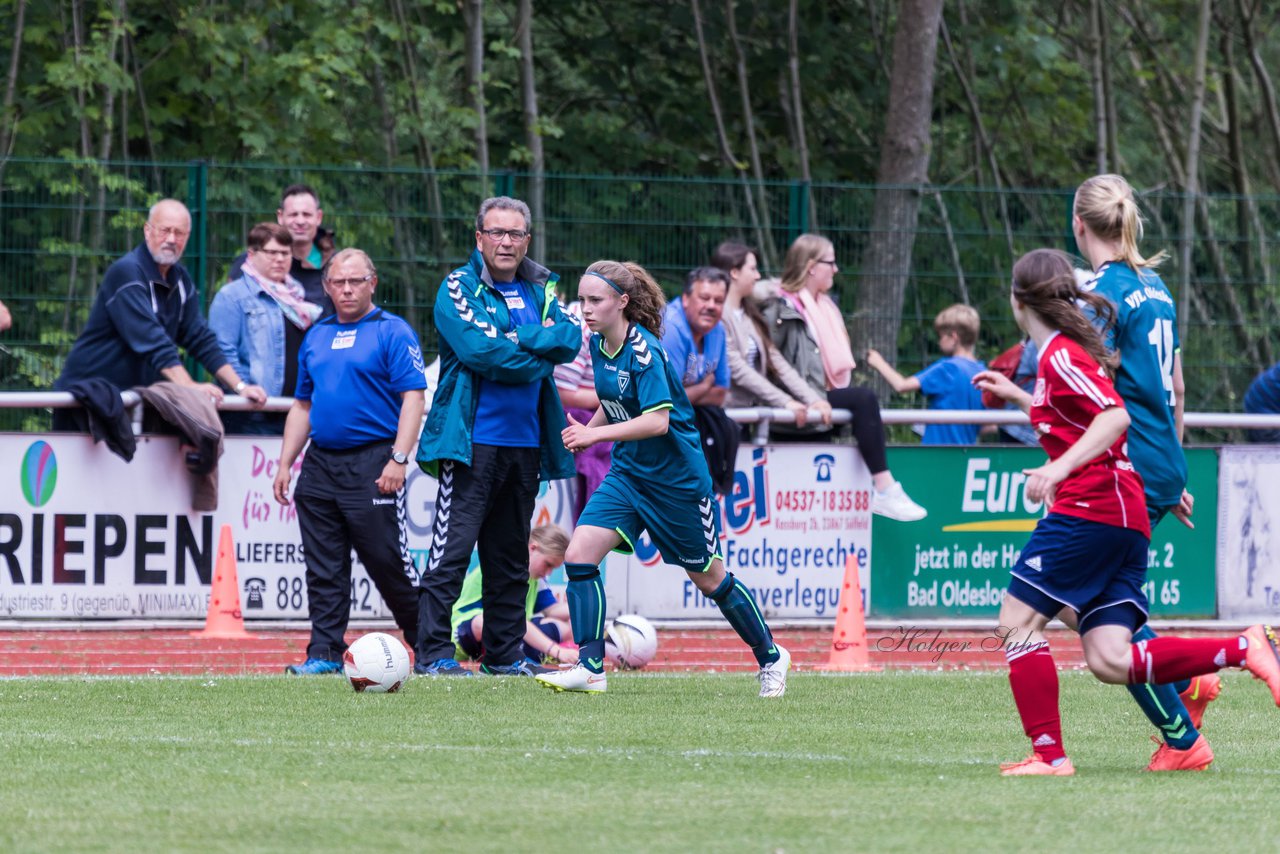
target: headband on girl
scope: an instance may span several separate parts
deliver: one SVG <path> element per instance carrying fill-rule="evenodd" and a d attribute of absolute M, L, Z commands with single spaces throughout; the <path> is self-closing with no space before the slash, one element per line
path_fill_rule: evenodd
<path fill-rule="evenodd" d="M 587 270 L 584 275 L 594 276 L 604 281 L 619 295 L 625 295 L 625 291 L 619 285 L 609 278 L 598 272 L 590 270 Z"/>

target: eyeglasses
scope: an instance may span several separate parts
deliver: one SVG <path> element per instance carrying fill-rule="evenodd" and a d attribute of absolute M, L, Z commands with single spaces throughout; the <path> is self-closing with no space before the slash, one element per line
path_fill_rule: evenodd
<path fill-rule="evenodd" d="M 531 231 L 516 229 L 502 229 L 495 228 L 481 230 L 482 233 L 495 243 L 499 243 L 503 242 L 504 238 L 509 238 L 514 242 L 518 243 L 524 240 L 530 235 Z"/>
<path fill-rule="evenodd" d="M 356 278 L 336 279 L 327 280 L 327 284 L 335 288 L 351 287 L 356 288 L 365 283 L 369 282 L 375 277 L 372 273 L 365 276 Z"/>
<path fill-rule="evenodd" d="M 818 259 L 813 263 L 818 264 L 825 264 L 829 265 L 834 268 L 837 267 L 837 263 L 835 259 Z"/>
<path fill-rule="evenodd" d="M 280 250 L 261 249 L 255 250 L 255 254 L 261 254 L 277 258 L 283 258 L 292 255 L 291 250 L 284 249 Z"/>
<path fill-rule="evenodd" d="M 189 236 L 190 231 L 174 227 L 162 227 L 154 225 L 148 222 L 145 226 L 161 236 L 171 236 L 176 239 L 182 239 Z"/>

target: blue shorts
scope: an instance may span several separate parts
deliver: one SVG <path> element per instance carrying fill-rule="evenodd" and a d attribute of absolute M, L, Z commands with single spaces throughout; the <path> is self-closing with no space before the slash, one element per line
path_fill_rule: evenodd
<path fill-rule="evenodd" d="M 459 625 L 455 632 L 454 639 L 457 649 L 463 654 L 458 656 L 461 660 L 464 656 L 472 660 L 479 660 L 483 652 L 481 641 L 475 638 L 471 627 L 474 617 L 466 620 Z"/>
<path fill-rule="evenodd" d="M 480 660 L 483 654 L 482 642 L 474 637 L 473 626 L 474 616 L 460 624 L 454 634 L 457 656 L 458 660 L 469 659 L 475 661 Z M 561 640 L 559 626 L 553 622 L 545 622 L 541 616 L 535 615 L 530 619 L 541 631 L 558 644 Z M 541 658 L 541 653 L 534 647 L 524 644 L 524 655 L 536 660 Z"/>
<path fill-rule="evenodd" d="M 1067 606 L 1078 614 L 1080 634 L 1101 625 L 1123 625 L 1134 631 L 1146 622 L 1149 605 L 1143 588 L 1148 562 L 1149 539 L 1137 531 L 1052 512 L 1039 522 L 1013 568 L 1008 593 L 1050 619 Z"/>
<path fill-rule="evenodd" d="M 690 572 L 706 571 L 714 559 L 720 557 L 719 503 L 713 491 L 702 494 L 639 481 L 611 470 L 591 497 L 577 522 L 577 526 L 594 526 L 616 531 L 624 542 L 615 550 L 625 555 L 633 553 L 635 543 L 645 529 L 667 563 L 679 566 Z"/>
<path fill-rule="evenodd" d="M 558 625 L 552 621 L 546 621 L 539 615 L 535 614 L 529 620 L 556 644 L 562 642 Z M 524 656 L 539 662 L 543 657 L 543 653 L 526 642 L 523 646 Z"/>

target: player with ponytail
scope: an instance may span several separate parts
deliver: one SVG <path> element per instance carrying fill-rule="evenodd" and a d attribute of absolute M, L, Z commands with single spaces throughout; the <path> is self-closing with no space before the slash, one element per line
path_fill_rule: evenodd
<path fill-rule="evenodd" d="M 561 436 L 566 449 L 576 453 L 604 441 L 613 442 L 611 468 L 580 515 L 565 557 L 568 602 L 574 638 L 579 645 L 578 663 L 571 669 L 537 676 L 539 682 L 558 691 L 601 693 L 608 687 L 604 667 L 605 589 L 599 566 L 610 550 L 630 555 L 640 535 L 646 531 L 666 562 L 683 567 L 698 590 L 714 602 L 753 653 L 759 666 L 760 697 L 783 696 L 791 655 L 775 641 L 750 591 L 724 567 L 720 549 L 720 510 L 680 374 L 670 362 L 660 340 L 663 291 L 645 269 L 631 262 L 599 261 L 588 267 L 578 286 L 583 319 L 594 333 L 590 345 L 599 408 L 585 426 L 571 417 Z"/>
<path fill-rule="evenodd" d="M 1049 620 L 1061 614 L 1080 631 L 1088 668 L 1103 682 L 1135 686 L 1164 683 L 1214 673 L 1225 666 L 1243 667 L 1267 683 L 1276 704 L 1280 706 L 1280 660 L 1271 628 L 1257 624 L 1236 637 L 1196 638 L 1155 637 L 1134 643 L 1134 631 L 1147 621 L 1148 603 L 1144 589 L 1151 530 L 1141 480 L 1125 452 L 1130 417 L 1106 367 L 1115 362 L 1097 329 L 1081 311 L 1080 302 L 1088 303 L 1105 330 L 1110 328 L 1111 306 L 1095 294 L 1080 290 L 1069 258 L 1059 250 L 1035 249 L 1014 265 L 1010 299 L 1015 319 L 1038 347 L 1039 365 L 1034 395 L 1029 395 L 999 372 L 980 372 L 973 382 L 1026 410 L 1050 461 L 1026 471 L 1026 499 L 1050 504 L 1015 563 L 999 618 L 1015 703 L 1033 750 L 1028 759 L 1002 766 L 1002 774 L 1068 776 L 1075 770 L 1063 749 L 1056 668 L 1043 633 Z"/>

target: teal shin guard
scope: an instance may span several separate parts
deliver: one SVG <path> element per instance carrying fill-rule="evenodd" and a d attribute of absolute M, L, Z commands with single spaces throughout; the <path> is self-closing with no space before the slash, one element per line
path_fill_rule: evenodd
<path fill-rule="evenodd" d="M 1149 640 L 1158 636 L 1149 626 L 1149 624 L 1145 624 L 1135 632 L 1133 636 L 1133 642 Z M 1178 694 L 1182 694 L 1190 688 L 1191 680 L 1188 679 L 1177 682 L 1171 683 Z"/>
<path fill-rule="evenodd" d="M 574 637 L 579 646 L 579 661 L 588 670 L 594 673 L 603 673 L 604 657 L 604 630 L 605 596 L 603 582 L 597 566 L 584 564 L 565 563 L 565 569 L 568 579 L 566 595 Z"/>
<path fill-rule="evenodd" d="M 1156 726 L 1164 740 L 1174 749 L 1183 750 L 1189 749 L 1199 737 L 1199 732 L 1192 724 L 1184 703 L 1179 696 L 1181 686 L 1174 684 L 1134 684 L 1126 686 L 1130 694 L 1151 723 Z M 1157 636 L 1145 625 L 1134 634 L 1134 641 L 1148 640 Z"/>
<path fill-rule="evenodd" d="M 780 656 L 771 634 L 749 590 L 730 573 L 726 573 L 725 579 L 709 597 L 718 605 L 724 616 L 740 637 L 750 646 L 757 661 L 762 667 L 778 660 Z"/>

